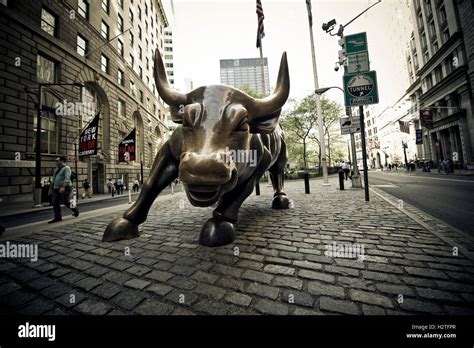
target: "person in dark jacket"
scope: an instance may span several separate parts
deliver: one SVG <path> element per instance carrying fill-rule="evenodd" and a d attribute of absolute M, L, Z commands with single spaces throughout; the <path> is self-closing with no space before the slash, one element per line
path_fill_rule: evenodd
<path fill-rule="evenodd" d="M 52 202 L 54 213 L 54 219 L 47 223 L 54 223 L 62 220 L 61 209 L 61 203 L 63 204 L 73 211 L 73 216 L 77 217 L 79 215 L 79 211 L 75 205 L 75 202 L 70 202 L 70 196 L 72 189 L 71 175 L 71 171 L 70 167 L 66 165 L 67 156 L 61 156 L 56 158 L 56 165 L 57 167 L 54 173 L 52 183 L 50 190 L 52 197 Z"/>

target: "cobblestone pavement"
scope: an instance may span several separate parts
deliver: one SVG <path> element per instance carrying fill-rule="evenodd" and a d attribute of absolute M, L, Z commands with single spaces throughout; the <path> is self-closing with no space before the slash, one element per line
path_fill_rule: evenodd
<path fill-rule="evenodd" d="M 0 259 L 0 312 L 30 314 L 165 314 L 253 314 L 300 315 L 343 314 L 366 315 L 389 314 L 474 314 L 474 263 L 460 252 L 457 256 L 450 242 L 458 243 L 462 250 L 473 250 L 473 240 L 436 221 L 431 221 L 413 207 L 403 206 L 425 223 L 420 225 L 398 208 L 372 192 L 370 203 L 365 203 L 363 190 L 338 191 L 335 178 L 331 178 L 332 185 L 324 188 L 319 181 L 311 181 L 311 195 L 305 195 L 303 181 L 293 181 L 286 184 L 289 197 L 294 200 L 294 208 L 283 211 L 271 210 L 270 205 L 272 194 L 266 183 L 261 184 L 262 196 L 252 195 L 241 208 L 236 241 L 231 245 L 215 248 L 199 247 L 198 238 L 202 224 L 211 216 L 212 208 L 193 208 L 182 193 L 158 199 L 152 208 L 147 222 L 141 226 L 142 236 L 133 240 L 110 243 L 100 242 L 106 224 L 123 212 L 118 212 L 60 227 L 49 227 L 45 230 L 9 242 L 39 244 L 39 260 L 35 262 L 24 259 Z M 325 253 L 334 243 L 363 248 L 363 258 L 334 257 Z M 449 237 L 448 241 L 441 239 L 425 226 L 429 226 L 439 235 Z"/>

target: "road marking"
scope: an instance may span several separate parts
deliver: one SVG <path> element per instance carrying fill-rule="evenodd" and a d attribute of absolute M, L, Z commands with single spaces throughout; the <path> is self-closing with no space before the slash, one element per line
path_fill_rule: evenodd
<path fill-rule="evenodd" d="M 430 177 L 415 175 L 411 175 L 403 173 L 398 174 L 394 173 L 385 173 L 384 175 L 388 174 L 390 175 L 397 176 L 395 175 L 413 178 L 422 179 L 440 180 L 445 181 L 464 182 L 473 183 L 474 185 L 474 180 L 468 180 L 456 179 L 438 178 Z"/>
<path fill-rule="evenodd" d="M 371 185 L 372 187 L 387 188 L 398 188 L 400 187 L 392 183 L 387 183 L 389 184 L 376 184 Z"/>

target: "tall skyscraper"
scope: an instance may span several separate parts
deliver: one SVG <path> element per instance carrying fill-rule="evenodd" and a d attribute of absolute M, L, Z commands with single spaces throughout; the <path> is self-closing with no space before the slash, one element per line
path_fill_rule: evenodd
<path fill-rule="evenodd" d="M 239 88 L 249 87 L 253 90 L 262 95 L 270 95 L 270 90 L 268 68 L 268 63 L 267 58 L 264 58 L 264 69 L 265 91 L 262 85 L 262 71 L 260 58 L 240 58 L 238 59 L 228 59 L 220 60 L 220 79 L 222 84 L 233 86 Z"/>

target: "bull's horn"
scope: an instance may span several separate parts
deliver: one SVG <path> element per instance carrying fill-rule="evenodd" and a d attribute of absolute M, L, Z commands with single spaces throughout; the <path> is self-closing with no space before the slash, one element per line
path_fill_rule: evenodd
<path fill-rule="evenodd" d="M 160 53 L 157 48 L 155 52 L 154 63 L 154 77 L 156 86 L 159 94 L 162 99 L 170 106 L 179 107 L 179 105 L 186 105 L 187 95 L 178 92 L 171 87 L 168 81 L 166 72 L 162 58 Z"/>
<path fill-rule="evenodd" d="M 272 95 L 269 96 L 262 99 L 253 99 L 250 107 L 252 110 L 253 117 L 257 118 L 262 117 L 269 115 L 282 108 L 287 100 L 289 94 L 290 86 L 289 72 L 288 67 L 286 51 L 282 55 L 276 86 Z"/>

